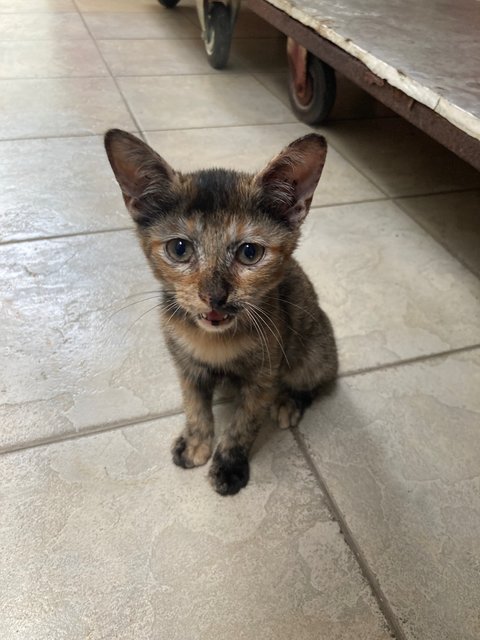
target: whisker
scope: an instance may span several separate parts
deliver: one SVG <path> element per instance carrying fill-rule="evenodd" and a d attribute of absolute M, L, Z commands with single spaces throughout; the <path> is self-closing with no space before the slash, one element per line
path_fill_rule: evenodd
<path fill-rule="evenodd" d="M 302 334 L 301 334 L 297 331 L 288 323 L 283 320 L 285 324 L 285 325 L 289 330 L 290 331 L 299 337 L 303 345 L 304 343 L 303 339 Z M 274 309 L 278 308 L 277 307 L 273 305 L 266 302 L 263 302 L 264 306 Z M 262 310 L 263 314 L 269 317 L 270 321 L 271 320 L 270 316 L 268 316 L 268 313 L 264 310 Z"/>
<path fill-rule="evenodd" d="M 122 337 L 122 342 L 124 342 L 125 338 L 134 326 L 136 324 L 145 316 L 152 311 L 162 306 L 162 303 L 160 302 L 143 313 L 132 323 Z"/>
<path fill-rule="evenodd" d="M 276 300 L 290 305 L 299 309 L 308 315 L 314 320 L 316 321 L 319 319 L 309 312 L 303 307 L 292 302 L 284 298 L 282 298 L 278 296 L 266 296 L 266 299 Z"/>
<path fill-rule="evenodd" d="M 262 347 L 262 368 L 264 364 L 264 355 L 265 349 L 267 354 L 269 362 L 270 376 L 272 373 L 272 367 L 271 358 L 266 337 L 262 330 L 253 313 L 253 310 L 251 310 L 247 307 L 244 308 L 255 329 L 260 338 Z"/>
<path fill-rule="evenodd" d="M 106 320 L 106 321 L 110 321 L 113 317 L 125 309 L 131 306 L 145 302 L 150 301 L 148 300 L 158 299 L 158 295 L 154 296 L 151 296 L 147 298 L 140 300 L 134 301 L 121 307 L 120 308 L 115 310 Z"/>
<path fill-rule="evenodd" d="M 128 299 L 137 296 L 143 295 L 156 294 L 160 295 L 164 290 L 157 289 L 155 290 L 141 291 L 139 292 L 131 293 L 125 298 Z"/>
<path fill-rule="evenodd" d="M 258 320 L 263 323 L 263 324 L 270 332 L 278 344 L 285 358 L 285 361 L 290 369 L 290 364 L 289 362 L 281 341 L 281 340 L 278 338 L 282 336 L 278 333 L 278 329 L 271 319 L 267 316 L 270 321 L 274 325 L 278 335 L 274 332 L 270 326 L 262 316 L 258 312 L 255 307 L 252 303 L 248 303 L 252 308 L 252 309 L 257 315 Z"/>
<path fill-rule="evenodd" d="M 170 315 L 166 320 L 165 322 L 165 326 L 167 326 L 171 321 L 175 315 L 178 311 L 182 310 L 180 306 L 175 302 L 171 303 L 163 309 L 167 312 L 173 309 L 173 311 Z M 185 311 L 183 311 L 185 316 L 187 315 Z"/>

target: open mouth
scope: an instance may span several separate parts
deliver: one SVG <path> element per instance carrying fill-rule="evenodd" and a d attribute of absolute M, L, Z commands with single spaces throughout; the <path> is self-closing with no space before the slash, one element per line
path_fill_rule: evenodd
<path fill-rule="evenodd" d="M 200 323 L 206 328 L 226 327 L 233 322 L 233 317 L 232 315 L 212 310 L 211 312 L 200 314 Z"/>

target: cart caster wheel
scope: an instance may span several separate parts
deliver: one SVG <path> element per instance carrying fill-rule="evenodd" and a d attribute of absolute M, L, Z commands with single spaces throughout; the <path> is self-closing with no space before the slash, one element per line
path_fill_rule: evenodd
<path fill-rule="evenodd" d="M 297 91 L 292 73 L 289 74 L 289 96 L 292 109 L 295 114 L 301 121 L 311 125 L 315 124 L 319 124 L 325 120 L 329 114 L 334 104 L 336 95 L 336 82 L 334 70 L 328 65 L 309 53 L 307 61 L 307 68 L 306 83 L 301 95 Z"/>
<path fill-rule="evenodd" d="M 225 67 L 228 61 L 232 35 L 232 25 L 230 9 L 222 3 L 218 2 L 213 2 L 206 18 L 205 48 L 210 65 L 215 69 L 221 69 Z"/>
<path fill-rule="evenodd" d="M 178 4 L 179 0 L 158 0 L 159 3 L 164 7 L 169 9 L 173 8 Z"/>

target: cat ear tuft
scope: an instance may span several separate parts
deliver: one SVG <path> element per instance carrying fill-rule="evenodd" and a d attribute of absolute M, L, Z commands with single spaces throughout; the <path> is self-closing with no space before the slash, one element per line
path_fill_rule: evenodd
<path fill-rule="evenodd" d="M 117 181 L 121 189 L 126 205 L 133 218 L 139 223 L 144 219 L 148 212 L 146 210 L 151 196 L 158 199 L 159 206 L 163 201 L 170 202 L 172 187 L 176 180 L 176 173 L 167 162 L 145 143 L 134 135 L 118 129 L 112 129 L 106 132 L 104 139 L 105 147 L 108 158 Z"/>
<path fill-rule="evenodd" d="M 298 228 L 308 213 L 316 186 L 320 178 L 325 162 L 327 151 L 327 142 L 322 136 L 315 134 L 309 134 L 294 141 L 280 152 L 254 179 L 261 192 L 261 202 L 263 207 L 272 214 L 285 220 L 292 230 Z"/>

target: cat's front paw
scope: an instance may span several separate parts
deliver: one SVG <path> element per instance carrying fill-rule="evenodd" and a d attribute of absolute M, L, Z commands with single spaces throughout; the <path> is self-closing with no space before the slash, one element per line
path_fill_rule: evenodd
<path fill-rule="evenodd" d="M 177 465 L 184 468 L 191 468 L 203 465 L 208 461 L 213 450 L 210 442 L 200 441 L 196 438 L 190 438 L 183 436 L 179 436 L 174 442 L 172 446 L 172 452 L 173 462 Z"/>
<path fill-rule="evenodd" d="M 238 447 L 224 452 L 216 451 L 214 455 L 209 473 L 210 482 L 216 491 L 222 495 L 233 495 L 239 492 L 242 488 L 246 486 L 249 480 L 249 466 L 248 457 L 242 449 Z"/>

